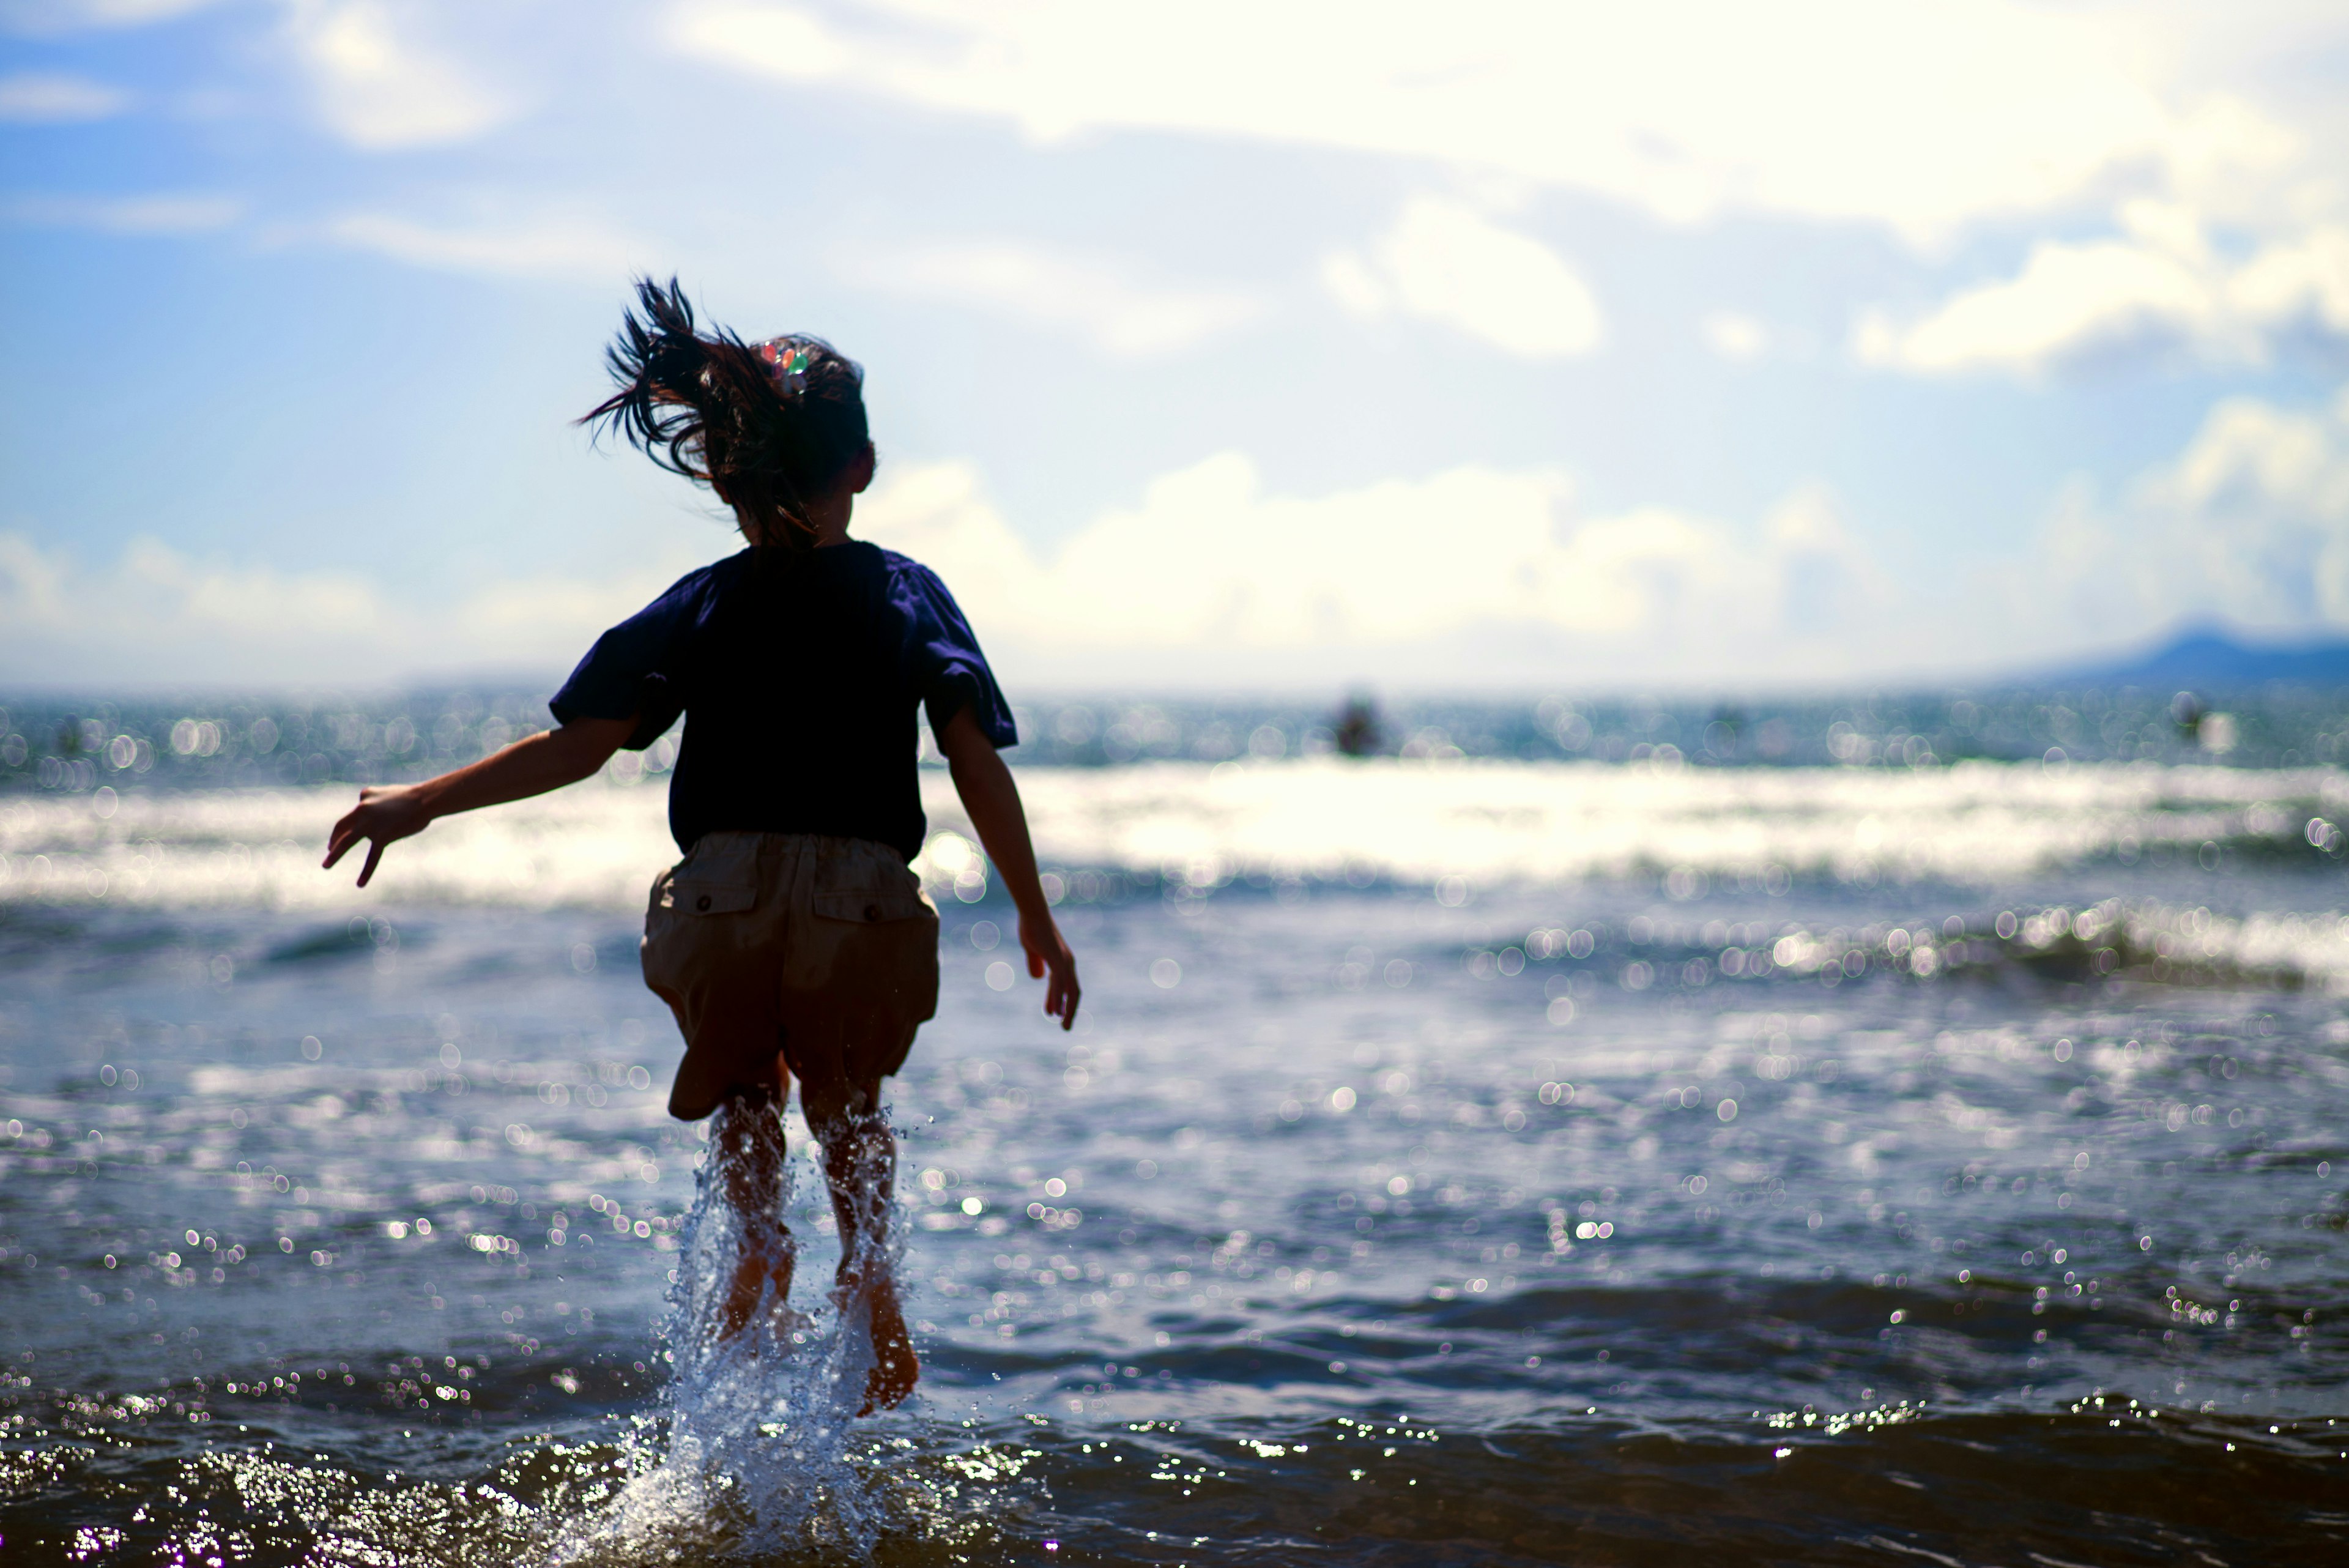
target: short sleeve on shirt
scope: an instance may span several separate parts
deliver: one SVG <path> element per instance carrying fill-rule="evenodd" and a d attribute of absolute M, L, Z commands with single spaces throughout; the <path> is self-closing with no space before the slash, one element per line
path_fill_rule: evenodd
<path fill-rule="evenodd" d="M 957 713 L 969 707 L 982 732 L 999 751 L 1018 744 L 1018 734 L 1009 708 L 965 618 L 942 581 L 926 567 L 901 561 L 895 592 L 908 618 L 914 679 L 934 733 L 940 733 Z"/>
<path fill-rule="evenodd" d="M 638 724 L 623 748 L 640 751 L 651 745 L 676 722 L 686 703 L 684 671 L 680 667 L 688 632 L 705 618 L 711 591 L 711 573 L 706 569 L 688 576 L 637 614 L 602 635 L 548 704 L 558 724 L 583 718 L 618 720 L 638 715 Z"/>

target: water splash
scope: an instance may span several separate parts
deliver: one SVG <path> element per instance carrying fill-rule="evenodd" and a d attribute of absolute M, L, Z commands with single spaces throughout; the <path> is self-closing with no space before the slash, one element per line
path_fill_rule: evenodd
<path fill-rule="evenodd" d="M 628 1480 L 602 1511 L 564 1535 L 550 1556 L 554 1563 L 675 1561 L 683 1555 L 762 1561 L 792 1551 L 867 1560 L 895 1510 L 878 1448 L 865 1440 L 857 1422 L 874 1355 L 868 1312 L 837 1290 L 799 1292 L 812 1306 L 792 1307 L 766 1281 L 747 1328 L 725 1333 L 726 1301 L 758 1238 L 772 1247 L 781 1234 L 773 1216 L 744 1218 L 730 1197 L 718 1158 L 710 1158 L 698 1171 L 695 1200 L 684 1228 L 662 1338 L 672 1375 L 653 1414 L 632 1438 Z M 864 1210 L 884 1220 L 874 1241 L 854 1248 L 843 1272 L 895 1267 L 903 1241 L 893 1194 L 857 1195 Z M 774 1113 L 730 1105 L 718 1112 L 710 1140 L 714 1150 L 740 1133 L 740 1117 Z M 781 1210 L 789 1210 L 793 1183 L 788 1162 L 783 1168 Z"/>

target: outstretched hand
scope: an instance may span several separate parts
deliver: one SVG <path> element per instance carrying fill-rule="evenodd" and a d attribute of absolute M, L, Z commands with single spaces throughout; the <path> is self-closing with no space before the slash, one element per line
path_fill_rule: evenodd
<path fill-rule="evenodd" d="M 1022 915 L 1019 926 L 1019 941 L 1026 953 L 1030 978 L 1050 978 L 1044 1005 L 1046 1014 L 1060 1018 L 1064 1031 L 1072 1028 L 1081 994 L 1073 953 L 1048 914 L 1036 922 Z"/>
<path fill-rule="evenodd" d="M 538 795 L 593 775 L 636 730 L 637 715 L 619 719 L 573 718 L 554 730 L 528 735 L 474 763 L 414 784 L 364 788 L 358 805 L 334 825 L 323 867 L 330 869 L 359 840 L 370 844 L 357 883 L 367 886 L 389 844 L 420 832 L 438 817 Z"/>
<path fill-rule="evenodd" d="M 431 822 L 431 815 L 407 786 L 371 786 L 361 789 L 360 803 L 334 825 L 323 867 L 331 869 L 356 844 L 366 839 L 369 847 L 357 881 L 359 888 L 367 886 L 389 844 L 422 831 Z"/>

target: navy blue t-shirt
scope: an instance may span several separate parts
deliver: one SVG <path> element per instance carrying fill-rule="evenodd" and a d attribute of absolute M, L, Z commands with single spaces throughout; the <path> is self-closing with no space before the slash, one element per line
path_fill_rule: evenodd
<path fill-rule="evenodd" d="M 920 851 L 926 830 L 916 763 L 918 709 L 938 732 L 966 705 L 997 748 L 1018 742 L 1009 710 L 964 617 L 938 576 L 917 563 L 864 542 L 847 542 L 791 560 L 749 549 L 686 576 L 645 609 L 602 636 L 549 704 L 557 721 L 640 718 L 626 747 L 649 747 L 683 712 L 687 722 L 670 785 L 669 819 L 673 838 L 686 851 L 705 833 L 722 829 L 847 836 L 891 845 L 910 859 Z"/>

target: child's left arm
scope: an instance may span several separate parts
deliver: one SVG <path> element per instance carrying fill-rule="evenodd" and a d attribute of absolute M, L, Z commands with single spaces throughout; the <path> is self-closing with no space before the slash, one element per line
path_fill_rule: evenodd
<path fill-rule="evenodd" d="M 1019 912 L 1019 933 L 1032 978 L 1050 976 L 1044 1011 L 1061 1019 L 1064 1030 L 1073 1027 L 1081 994 L 1073 954 L 1058 929 L 1042 893 L 1030 838 L 1015 781 L 995 747 L 978 725 L 971 708 L 966 704 L 947 722 L 938 737 L 959 796 L 979 837 Z"/>

